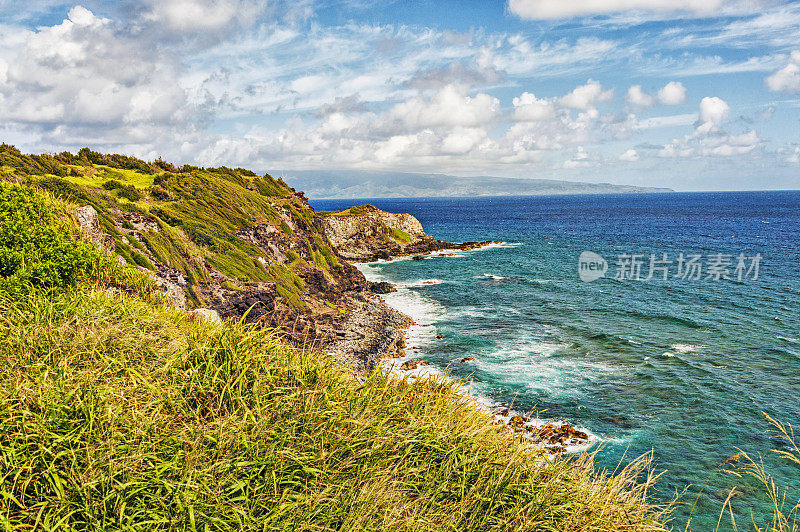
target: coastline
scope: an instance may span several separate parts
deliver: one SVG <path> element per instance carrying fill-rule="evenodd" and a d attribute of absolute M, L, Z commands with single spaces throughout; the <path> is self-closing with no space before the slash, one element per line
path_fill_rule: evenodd
<path fill-rule="evenodd" d="M 374 366 L 379 366 L 389 374 L 399 378 L 417 379 L 424 378 L 442 379 L 455 383 L 448 375 L 450 365 L 468 363 L 475 360 L 470 356 L 455 360 L 444 368 L 437 367 L 424 359 L 425 347 L 442 338 L 436 331 L 435 314 L 447 312 L 445 308 L 435 302 L 427 301 L 415 291 L 409 289 L 439 284 L 439 279 L 423 279 L 415 282 L 395 284 L 395 291 L 378 296 L 385 306 L 406 318 L 401 327 L 391 331 L 385 330 L 385 344 L 392 347 L 379 355 L 374 362 Z M 577 427 L 561 420 L 543 418 L 513 409 L 513 405 L 505 401 L 499 401 L 474 393 L 469 383 L 459 383 L 459 389 L 465 397 L 470 399 L 476 408 L 493 415 L 496 423 L 505 425 L 508 431 L 528 440 L 533 446 L 545 449 L 552 454 L 575 453 L 586 451 L 600 441 L 599 437 L 583 427 Z M 371 283 L 385 283 L 389 281 L 374 270 L 373 265 L 384 264 L 398 260 L 411 260 L 418 255 L 403 255 L 384 260 L 352 263 Z M 477 250 L 514 244 L 490 241 L 470 249 Z M 424 256 L 448 256 L 438 249 Z M 464 255 L 451 255 L 456 259 Z"/>

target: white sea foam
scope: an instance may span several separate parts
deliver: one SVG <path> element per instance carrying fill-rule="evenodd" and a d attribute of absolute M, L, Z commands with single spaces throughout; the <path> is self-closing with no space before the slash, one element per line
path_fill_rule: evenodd
<path fill-rule="evenodd" d="M 680 354 L 683 354 L 695 352 L 704 348 L 705 346 L 701 345 L 683 344 L 674 344 L 670 346 L 672 350 Z"/>
<path fill-rule="evenodd" d="M 485 274 L 484 272 L 483 277 L 492 279 L 493 280 L 498 281 L 506 279 L 506 277 L 498 275 L 486 273 Z"/>
<path fill-rule="evenodd" d="M 439 279 L 421 279 L 415 281 L 400 283 L 397 284 L 398 287 L 408 288 L 411 287 L 417 287 L 435 285 L 443 283 L 443 281 Z"/>
<path fill-rule="evenodd" d="M 477 251 L 490 249 L 503 248 L 507 248 L 518 247 L 523 245 L 523 243 L 517 242 L 513 243 L 503 242 L 496 242 L 475 248 L 470 251 Z"/>
<path fill-rule="evenodd" d="M 398 291 L 381 296 L 387 304 L 412 318 L 415 323 L 408 329 L 406 337 L 406 356 L 398 359 L 385 359 L 381 366 L 388 372 L 399 377 L 412 379 L 425 378 L 445 378 L 444 370 L 432 364 L 420 365 L 412 370 L 399 370 L 400 366 L 407 361 L 424 358 L 424 346 L 435 340 L 436 332 L 435 323 L 447 313 L 446 308 L 423 293 L 408 288 L 424 285 L 424 281 L 439 281 L 433 279 L 398 284 Z M 565 359 L 555 363 L 542 363 L 542 359 L 549 360 L 562 346 L 556 343 L 530 339 L 480 357 L 475 362 L 477 368 L 484 366 L 500 377 L 511 377 L 511 381 L 523 380 L 518 384 L 529 384 L 532 375 L 536 375 L 536 383 L 530 383 L 531 388 L 538 389 L 543 386 L 552 391 L 553 387 L 565 390 L 573 388 L 568 384 L 560 381 L 559 377 L 582 375 L 586 369 L 584 364 L 579 368 Z M 489 388 L 488 383 L 471 383 L 461 387 L 464 396 L 475 402 L 476 406 L 490 412 L 498 419 L 504 418 L 496 412 L 500 404 L 474 388 Z M 379 264 L 355 264 L 369 281 L 384 281 Z M 586 428 L 575 426 L 589 435 L 589 440 L 583 444 L 567 446 L 565 452 L 572 453 L 586 450 L 601 439 Z M 560 426 L 566 423 L 555 419 L 532 419 L 527 425 L 538 426 L 550 423 Z M 525 415 L 521 412 L 511 411 L 504 421 L 515 415 Z"/>
<path fill-rule="evenodd" d="M 791 343 L 796 343 L 800 342 L 800 339 L 789 337 L 782 336 L 778 335 L 777 337 L 776 335 L 776 339 L 782 340 Z"/>

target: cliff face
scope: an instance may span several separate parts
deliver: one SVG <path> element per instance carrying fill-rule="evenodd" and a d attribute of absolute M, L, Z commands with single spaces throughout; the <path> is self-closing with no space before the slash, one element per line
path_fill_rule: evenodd
<path fill-rule="evenodd" d="M 341 256 L 348 260 L 359 262 L 367 262 L 382 259 L 386 260 L 401 256 L 423 254 L 443 250 L 462 250 L 475 248 L 491 242 L 477 242 L 451 243 L 438 240 L 424 233 L 421 223 L 412 215 L 385 212 L 371 205 L 363 205 L 340 211 L 319 213 L 323 221 L 323 228 L 325 235 Z"/>
<path fill-rule="evenodd" d="M 397 329 L 405 317 L 387 309 L 370 291 L 371 285 L 359 271 L 340 256 L 325 236 L 322 218 L 317 215 L 304 196 L 281 181 L 242 169 L 180 167 L 161 161 L 151 163 L 125 156 L 101 154 L 85 149 L 74 155 L 66 152 L 58 155 L 24 155 L 11 146 L 0 145 L 0 179 L 29 184 L 53 193 L 79 206 L 76 219 L 93 241 L 120 260 L 149 272 L 162 285 L 172 305 L 215 309 L 223 318 L 244 319 L 278 329 L 292 340 L 328 351 L 360 369 L 366 369 L 380 350 L 401 334 Z M 353 315 L 366 311 L 378 316 L 367 332 Z"/>

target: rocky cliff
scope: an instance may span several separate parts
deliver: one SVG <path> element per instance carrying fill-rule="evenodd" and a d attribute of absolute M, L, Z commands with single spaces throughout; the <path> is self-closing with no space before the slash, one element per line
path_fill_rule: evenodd
<path fill-rule="evenodd" d="M 371 291 L 373 285 L 338 253 L 325 236 L 323 218 L 317 215 L 304 196 L 281 181 L 239 168 L 202 168 L 185 165 L 180 168 L 163 161 L 148 162 L 126 156 L 101 154 L 84 148 L 77 154 L 25 155 L 12 146 L 0 145 L 0 180 L 24 183 L 46 190 L 78 206 L 74 218 L 92 242 L 123 261 L 151 274 L 163 287 L 171 304 L 191 308 L 211 308 L 224 318 L 255 322 L 281 330 L 283 335 L 297 343 L 322 348 L 362 371 L 372 365 L 376 356 L 394 348 L 407 318 L 385 306 Z M 372 316 L 366 324 L 363 315 Z"/>
<path fill-rule="evenodd" d="M 364 205 L 340 211 L 329 211 L 319 213 L 322 218 L 324 234 L 341 256 L 348 260 L 358 262 L 368 262 L 382 259 L 386 260 L 400 256 L 419 255 L 442 250 L 462 250 L 471 249 L 492 243 L 493 242 L 475 242 L 453 243 L 438 240 L 425 233 L 420 222 L 412 215 L 385 212 L 371 205 Z"/>

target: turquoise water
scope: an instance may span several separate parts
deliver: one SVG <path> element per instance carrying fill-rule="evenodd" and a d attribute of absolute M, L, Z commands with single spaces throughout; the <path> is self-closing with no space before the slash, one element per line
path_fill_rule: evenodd
<path fill-rule="evenodd" d="M 418 354 L 456 378 L 472 379 L 472 392 L 491 401 L 514 401 L 515 409 L 545 411 L 539 416 L 569 422 L 589 430 L 601 445 L 600 464 L 613 469 L 620 461 L 653 450 L 657 470 L 666 470 L 656 495 L 665 500 L 686 490 L 681 500 L 690 506 L 700 494 L 692 519 L 693 530 L 713 530 L 729 488 L 740 486 L 733 504 L 746 528 L 749 512 L 764 516 L 765 501 L 754 484 L 715 470 L 738 449 L 761 455 L 779 483 L 791 487 L 788 500 L 796 502 L 800 493 L 800 469 L 781 462 L 771 451 L 781 445 L 770 438 L 762 411 L 785 422 L 800 423 L 800 192 L 760 192 L 756 193 L 684 193 L 653 195 L 561 196 L 505 198 L 369 199 L 383 210 L 415 214 L 430 235 L 449 241 L 499 240 L 507 245 L 421 261 L 401 260 L 362 266 L 367 275 L 397 283 L 401 290 L 389 300 L 421 323 L 415 330 Z M 647 277 L 650 253 L 661 259 L 665 252 L 669 260 L 700 253 L 705 268 L 713 254 L 731 254 L 730 280 L 691 280 L 674 278 L 675 261 L 665 281 L 660 271 L 651 280 L 613 279 L 620 254 L 643 254 L 642 278 Z M 608 276 L 586 284 L 578 278 L 578 256 L 585 250 L 596 252 L 609 262 Z M 752 271 L 736 281 L 737 256 L 744 253 L 746 268 L 759 253 L 758 279 Z M 318 209 L 335 209 L 365 202 L 345 199 L 311 202 Z M 679 507 L 673 529 L 683 530 L 690 508 Z M 477 359 L 469 364 L 458 363 L 464 355 Z"/>

